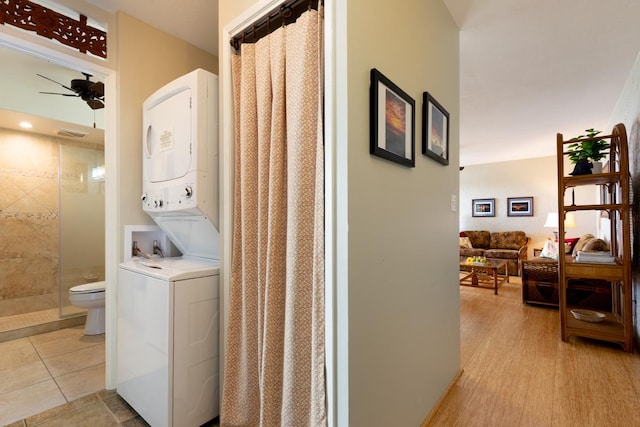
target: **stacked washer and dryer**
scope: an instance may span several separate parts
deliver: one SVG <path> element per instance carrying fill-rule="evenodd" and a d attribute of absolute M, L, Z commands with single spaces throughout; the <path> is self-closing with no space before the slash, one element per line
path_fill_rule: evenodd
<path fill-rule="evenodd" d="M 143 182 L 142 207 L 182 253 L 181 257 L 148 259 L 135 257 L 121 264 L 118 273 L 118 298 L 117 392 L 153 427 L 173 426 L 180 427 L 199 426 L 219 415 L 219 273 L 217 108 L 218 102 L 218 78 L 211 73 L 198 69 L 164 86 L 143 103 Z"/>

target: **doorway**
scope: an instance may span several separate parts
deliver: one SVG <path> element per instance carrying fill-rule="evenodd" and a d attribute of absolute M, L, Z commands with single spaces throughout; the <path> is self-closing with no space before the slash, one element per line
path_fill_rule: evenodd
<path fill-rule="evenodd" d="M 104 281 L 104 176 L 91 175 L 92 170 L 104 169 L 104 110 L 93 110 L 67 88 L 72 79 L 85 79 L 78 71 L 15 49 L 0 45 L 0 55 L 3 65 L 1 89 L 4 95 L 0 105 L 0 147 L 2 162 L 0 170 L 0 233 L 4 242 L 14 242 L 0 249 L 0 329 L 24 329 L 21 335 L 27 335 L 32 330 L 41 331 L 59 328 L 63 325 L 62 318 L 85 312 L 70 309 L 67 294 L 71 285 L 85 283 L 85 278 L 94 277 Z M 90 233 L 92 242 L 83 241 Z M 73 249 L 83 245 L 81 250 Z M 15 332 L 9 336 L 17 337 Z"/>
<path fill-rule="evenodd" d="M 87 129 L 92 130 L 94 121 L 97 129 L 102 128 L 102 151 L 104 158 L 104 168 L 107 172 L 100 184 L 104 189 L 104 209 L 105 215 L 104 250 L 103 262 L 105 266 L 103 273 L 108 283 L 116 274 L 113 266 L 117 266 L 117 253 L 115 249 L 117 244 L 116 222 L 117 214 L 116 206 L 117 202 L 114 175 L 108 172 L 116 170 L 117 164 L 115 149 L 115 103 L 109 104 L 107 101 L 102 124 L 98 115 L 94 116 L 90 108 L 82 105 L 90 114 L 90 125 Z M 104 82 L 106 99 L 115 100 L 115 72 L 104 66 L 80 59 L 54 49 L 45 47 L 31 42 L 27 39 L 22 40 L 0 32 L 0 48 L 18 51 L 25 55 L 35 57 L 45 62 L 69 69 L 76 73 L 83 71 L 92 75 Z M 115 348 L 110 342 L 116 338 L 109 335 L 109 313 L 107 319 L 106 351 L 107 355 Z M 110 387 L 109 377 L 106 375 L 106 388 Z M 8 115 L 4 110 L 0 116 L 3 117 Z M 34 74 L 30 71 L 24 71 L 25 74 Z M 110 358 L 106 357 L 107 366 Z M 58 319 L 66 322 L 68 319 Z M 56 309 L 56 316 L 60 318 Z M 109 130 L 112 132 L 110 137 Z"/>

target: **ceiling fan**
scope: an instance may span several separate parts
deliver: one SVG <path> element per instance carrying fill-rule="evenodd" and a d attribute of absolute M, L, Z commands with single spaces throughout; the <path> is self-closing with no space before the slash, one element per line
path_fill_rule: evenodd
<path fill-rule="evenodd" d="M 87 103 L 92 110 L 104 108 L 104 84 L 101 82 L 94 82 L 90 80 L 91 75 L 86 73 L 81 73 L 87 78 L 83 79 L 75 79 L 71 80 L 70 87 L 60 83 L 50 78 L 40 74 L 36 75 L 55 83 L 74 93 L 39 92 L 42 94 L 50 94 L 74 97 L 79 97 Z"/>

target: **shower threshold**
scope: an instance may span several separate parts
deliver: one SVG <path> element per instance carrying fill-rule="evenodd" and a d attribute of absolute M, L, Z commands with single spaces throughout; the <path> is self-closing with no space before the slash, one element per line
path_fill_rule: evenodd
<path fill-rule="evenodd" d="M 51 309 L 21 314 L 0 317 L 0 342 L 26 337 L 56 330 L 84 324 L 86 317 L 84 314 L 78 316 L 60 319 L 59 314 L 59 309 Z"/>

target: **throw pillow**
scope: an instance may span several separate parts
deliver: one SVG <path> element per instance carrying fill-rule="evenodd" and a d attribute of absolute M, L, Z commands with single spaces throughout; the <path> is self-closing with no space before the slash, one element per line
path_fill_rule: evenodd
<path fill-rule="evenodd" d="M 582 251 L 605 251 L 609 249 L 607 244 L 604 240 L 597 238 L 593 238 L 588 240 L 582 248 Z"/>
<path fill-rule="evenodd" d="M 466 233 L 463 231 L 459 233 L 459 237 L 467 237 Z"/>
<path fill-rule="evenodd" d="M 594 235 L 589 233 L 582 236 L 575 245 L 573 249 L 573 255 L 577 254 L 578 251 L 582 250 L 587 241 L 595 237 Z"/>
<path fill-rule="evenodd" d="M 540 257 L 544 258 L 548 258 L 556 260 L 558 259 L 558 247 L 557 242 L 548 239 L 544 246 L 540 255 Z"/>
<path fill-rule="evenodd" d="M 459 241 L 460 248 L 466 248 L 470 249 L 473 248 L 470 239 L 467 237 L 461 237 L 460 236 Z"/>
<path fill-rule="evenodd" d="M 572 253 L 573 249 L 577 242 L 578 242 L 579 238 L 565 238 L 565 253 L 569 254 Z"/>

